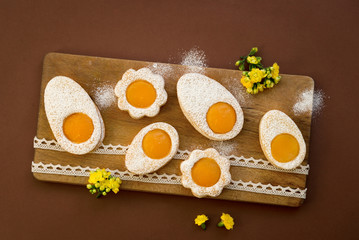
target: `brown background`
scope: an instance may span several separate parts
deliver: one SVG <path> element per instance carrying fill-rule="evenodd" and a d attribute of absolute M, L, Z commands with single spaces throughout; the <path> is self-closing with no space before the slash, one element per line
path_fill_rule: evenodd
<path fill-rule="evenodd" d="M 357 239 L 358 232 L 359 198 L 356 181 L 359 165 L 357 149 L 358 142 L 358 45 L 359 1 L 325 1 L 195 1 L 82 1 L 16 1 L 0 1 L 0 93 L 1 103 L 0 131 L 1 135 L 0 202 L 0 239 L 197 239 Z M 308 196 L 302 207 L 294 208 L 183 197 L 126 191 L 98 200 L 88 193 L 83 187 L 37 181 L 33 178 L 30 167 L 33 156 L 32 140 L 36 133 L 37 118 L 43 58 L 47 52 L 58 52 L 128 59 L 176 63 L 180 62 L 182 50 L 188 50 L 195 46 L 205 50 L 210 67 L 234 69 L 233 63 L 253 46 L 258 46 L 265 65 L 278 61 L 282 73 L 286 73 L 311 76 L 315 80 L 316 88 L 324 91 L 327 96 L 325 109 L 312 121 L 311 142 L 309 160 L 311 168 L 308 180 Z M 236 219 L 235 230 L 229 231 L 215 227 L 221 212 L 228 212 Z M 206 213 L 211 219 L 205 232 L 194 226 L 193 219 L 199 213 Z"/>

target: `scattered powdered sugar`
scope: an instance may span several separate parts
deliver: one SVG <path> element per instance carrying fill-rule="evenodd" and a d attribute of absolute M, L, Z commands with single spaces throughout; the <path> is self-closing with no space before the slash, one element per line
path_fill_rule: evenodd
<path fill-rule="evenodd" d="M 187 51 L 182 54 L 182 60 L 180 64 L 188 67 L 189 72 L 204 73 L 206 67 L 208 67 L 205 52 L 197 47 L 195 47 Z"/>
<path fill-rule="evenodd" d="M 325 104 L 324 99 L 326 98 L 325 94 L 320 88 L 319 90 L 315 90 L 313 94 L 313 90 L 307 90 L 302 92 L 299 96 L 297 101 L 294 105 L 293 107 L 293 111 L 296 115 L 300 115 L 304 113 L 306 113 L 312 110 L 312 116 L 314 117 L 319 116 Z"/>
<path fill-rule="evenodd" d="M 237 100 L 240 103 L 241 107 L 243 106 L 248 98 L 248 95 L 250 94 L 247 94 L 245 89 L 240 82 L 240 79 L 239 79 L 235 77 L 230 77 L 222 80 L 222 85 L 224 85 L 227 89 L 227 90 L 231 92 L 232 94 Z"/>
<path fill-rule="evenodd" d="M 110 85 L 105 85 L 95 89 L 94 94 L 94 98 L 95 102 L 99 109 L 105 109 L 109 107 L 114 103 L 116 99 L 113 87 Z"/>
<path fill-rule="evenodd" d="M 233 155 L 233 152 L 236 147 L 237 147 L 237 143 L 234 141 L 212 141 L 211 143 L 211 147 L 217 150 L 221 155 L 228 156 Z"/>
<path fill-rule="evenodd" d="M 154 63 L 148 66 L 148 67 L 153 73 L 158 74 L 165 78 L 170 77 L 173 71 L 173 70 L 172 66 L 168 64 L 158 63 Z"/>
<path fill-rule="evenodd" d="M 320 115 L 321 112 L 325 105 L 324 99 L 327 98 L 327 97 L 324 92 L 320 89 L 321 90 L 316 90 L 314 91 L 313 102 L 313 116 L 315 117 L 319 115 Z"/>
<path fill-rule="evenodd" d="M 204 74 L 206 66 L 208 68 L 206 56 L 205 52 L 197 47 L 194 47 L 188 51 L 185 51 L 182 55 L 182 60 L 180 64 L 188 67 L 188 72 L 192 72 Z M 234 77 L 230 77 L 222 80 L 222 85 L 224 85 L 233 95 L 239 102 L 240 104 L 244 104 L 246 100 L 248 97 L 248 95 L 243 87 L 240 82 L 240 79 L 238 79 Z"/>

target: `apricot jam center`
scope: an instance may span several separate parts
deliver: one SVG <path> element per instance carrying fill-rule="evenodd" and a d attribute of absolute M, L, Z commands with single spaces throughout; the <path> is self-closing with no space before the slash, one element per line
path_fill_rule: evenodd
<path fill-rule="evenodd" d="M 284 134 L 280 134 L 275 137 L 272 141 L 271 144 L 271 151 L 273 158 L 279 162 L 280 162 L 284 163 L 289 162 L 296 158 L 299 153 L 299 144 L 296 138 L 290 134 Z"/>
<path fill-rule="evenodd" d="M 221 171 L 220 168 L 215 160 L 210 158 L 202 158 L 194 164 L 191 173 L 193 181 L 198 185 L 204 187 L 208 187 L 212 186 L 217 183 L 221 175 Z"/>
<path fill-rule="evenodd" d="M 143 80 L 136 80 L 127 87 L 126 92 L 126 97 L 128 102 L 133 106 L 139 108 L 146 108 L 152 105 L 154 102 L 157 96 L 156 91 L 152 84 L 147 81 Z"/>
<path fill-rule="evenodd" d="M 219 103 L 216 103 L 210 107 L 207 113 L 207 122 L 211 130 L 215 133 L 219 134 L 223 134 L 228 132 L 232 130 L 234 125 L 236 121 L 236 114 L 234 109 L 230 104 L 222 102 L 217 102 Z"/>
<path fill-rule="evenodd" d="M 88 140 L 91 136 L 93 132 L 94 128 L 93 123 L 91 118 L 85 114 L 81 113 L 74 113 L 65 118 L 64 122 L 63 123 L 63 131 L 67 139 L 74 143 L 82 143 Z"/>
<path fill-rule="evenodd" d="M 170 136 L 163 130 L 159 129 L 155 129 L 150 131 L 144 136 L 142 143 L 142 147 L 145 154 L 149 157 L 153 159 L 160 159 L 166 157 L 170 152 L 172 144 L 171 141 Z"/>

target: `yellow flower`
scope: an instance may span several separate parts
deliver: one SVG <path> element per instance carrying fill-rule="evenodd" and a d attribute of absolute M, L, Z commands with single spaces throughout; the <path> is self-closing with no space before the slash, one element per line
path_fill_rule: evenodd
<path fill-rule="evenodd" d="M 196 225 L 200 226 L 207 221 L 208 221 L 208 217 L 206 215 L 202 214 L 203 215 L 198 215 L 195 220 L 194 219 Z"/>
<path fill-rule="evenodd" d="M 226 229 L 229 230 L 233 229 L 234 221 L 232 217 L 229 214 L 223 213 L 222 212 L 221 221 L 218 225 L 218 226 L 222 227 L 220 226 L 225 226 Z"/>
<path fill-rule="evenodd" d="M 257 68 L 253 68 L 249 74 L 248 74 L 250 78 L 250 81 L 253 83 L 261 82 L 262 78 L 266 77 L 265 76 L 265 73 L 261 70 Z"/>
<path fill-rule="evenodd" d="M 271 74 L 273 79 L 276 79 L 279 75 L 279 65 L 276 63 L 274 63 L 272 67 L 272 69 Z"/>
<path fill-rule="evenodd" d="M 96 171 L 90 172 L 90 174 L 87 187 L 90 191 L 93 194 L 97 192 L 98 192 L 97 198 L 98 198 L 103 195 L 104 196 L 109 192 L 112 190 L 115 194 L 116 193 L 120 190 L 119 189 L 121 182 L 120 178 L 111 176 L 111 172 L 108 172 L 104 169 L 97 169 Z"/>
<path fill-rule="evenodd" d="M 258 50 L 258 48 L 257 47 L 253 47 L 250 52 L 249 55 L 251 55 L 255 54 Z"/>
<path fill-rule="evenodd" d="M 249 78 L 243 75 L 241 79 L 241 82 L 243 86 L 247 88 L 251 88 L 253 87 L 253 83 L 251 82 Z"/>
<path fill-rule="evenodd" d="M 275 84 L 278 84 L 279 80 L 280 82 L 281 76 L 278 76 L 278 77 L 274 79 Z"/>
<path fill-rule="evenodd" d="M 112 173 L 108 172 L 104 169 L 101 170 L 101 171 L 104 178 L 107 179 L 111 174 Z"/>
<path fill-rule="evenodd" d="M 254 56 L 251 56 L 247 57 L 247 62 L 251 64 L 257 64 L 261 61 L 259 59 Z"/>
<path fill-rule="evenodd" d="M 106 179 L 103 176 L 103 174 L 101 170 L 96 170 L 98 171 L 92 172 L 91 171 L 90 176 L 88 182 L 91 184 L 97 184 L 95 183 L 103 181 Z"/>
<path fill-rule="evenodd" d="M 264 88 L 262 84 L 259 84 L 257 87 L 257 88 L 261 93 L 264 89 Z"/>
<path fill-rule="evenodd" d="M 120 185 L 121 181 L 119 178 L 112 178 L 106 181 L 106 188 L 112 189 L 111 190 L 115 193 L 117 193 L 119 190 Z"/>

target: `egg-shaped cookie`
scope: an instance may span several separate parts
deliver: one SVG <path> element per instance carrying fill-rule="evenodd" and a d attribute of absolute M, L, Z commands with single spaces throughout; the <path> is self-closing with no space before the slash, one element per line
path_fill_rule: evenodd
<path fill-rule="evenodd" d="M 178 134 L 175 128 L 169 124 L 162 122 L 158 122 L 149 125 L 140 130 L 138 134 L 134 138 L 131 143 L 125 157 L 125 164 L 127 169 L 131 172 L 137 174 L 144 174 L 148 173 L 153 172 L 160 168 L 170 161 L 176 153 L 178 149 L 179 143 L 179 139 Z"/>
<path fill-rule="evenodd" d="M 231 139 L 238 135 L 242 128 L 244 119 L 242 108 L 234 96 L 224 87 L 218 82 L 204 75 L 196 73 L 189 73 L 182 76 L 177 83 L 177 94 L 179 103 L 183 113 L 196 130 L 206 137 L 212 140 L 222 141 Z"/>
<path fill-rule="evenodd" d="M 56 139 L 60 146 L 65 150 L 74 154 L 85 154 L 95 149 L 102 141 L 105 135 L 105 131 L 102 117 L 97 107 L 84 89 L 76 82 L 70 78 L 63 76 L 56 76 L 49 81 L 45 89 L 44 96 L 44 101 L 45 111 L 49 124 Z"/>
<path fill-rule="evenodd" d="M 265 156 L 273 165 L 283 169 L 294 169 L 302 163 L 306 154 L 306 147 L 304 139 L 301 132 L 298 127 L 292 119 L 284 113 L 278 110 L 272 110 L 265 113 L 260 122 L 259 129 L 259 138 L 261 147 Z"/>

